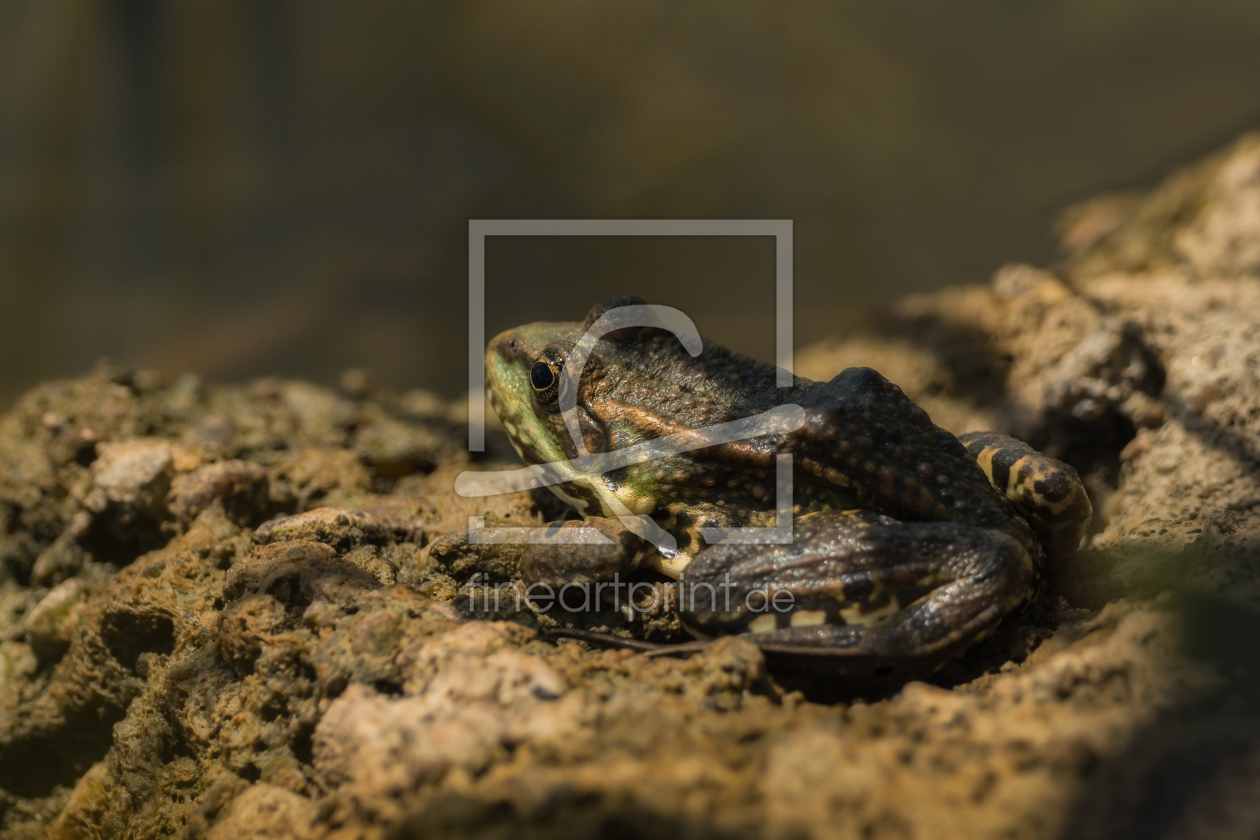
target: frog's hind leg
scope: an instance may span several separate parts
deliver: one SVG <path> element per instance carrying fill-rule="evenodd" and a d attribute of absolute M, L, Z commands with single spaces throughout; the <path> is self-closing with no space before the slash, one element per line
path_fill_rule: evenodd
<path fill-rule="evenodd" d="M 991 432 L 974 432 L 958 437 L 989 478 L 990 482 L 1011 501 L 1033 529 L 1051 558 L 1063 557 L 1077 550 L 1092 517 L 1092 508 L 1082 481 L 1074 468 L 1067 464 L 1042 454 L 1018 439 Z"/>
<path fill-rule="evenodd" d="M 769 653 L 791 656 L 829 670 L 860 677 L 912 678 L 930 673 L 985 636 L 1030 595 L 1035 579 L 1033 560 L 1023 545 L 1003 533 L 954 523 L 905 523 L 867 512 L 817 513 L 797 519 L 795 543 L 781 546 L 722 544 L 703 550 L 686 569 L 680 583 L 680 614 L 686 627 L 701 637 L 741 632 Z"/>

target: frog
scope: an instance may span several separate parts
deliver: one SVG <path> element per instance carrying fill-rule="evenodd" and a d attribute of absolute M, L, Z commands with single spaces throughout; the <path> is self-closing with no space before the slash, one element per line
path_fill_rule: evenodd
<path fill-rule="evenodd" d="M 929 675 L 987 636 L 1038 593 L 1049 561 L 1078 549 L 1093 513 L 1084 485 L 1073 466 L 1040 453 L 1019 439 L 988 431 L 957 436 L 939 426 L 897 386 L 871 368 L 848 368 L 826 382 L 812 382 L 704 339 L 689 348 L 675 331 L 650 324 L 612 330 L 580 352 L 584 334 L 620 307 L 643 307 L 642 299 L 627 295 L 597 303 L 582 322 L 536 322 L 505 331 L 489 341 L 485 355 L 486 395 L 516 451 L 527 465 L 571 465 L 585 453 L 608 453 L 761 417 L 789 406 L 800 414 L 791 428 L 772 424 L 766 432 L 649 457 L 624 458 L 599 471 L 563 471 L 549 486 L 581 519 L 557 520 L 548 529 L 591 527 L 608 536 L 609 547 L 538 546 L 520 563 L 525 582 L 600 581 L 643 569 L 677 581 L 680 623 L 700 644 L 738 634 L 773 656 L 842 673 L 898 679 Z M 775 499 L 790 485 L 790 541 L 710 540 L 721 529 L 770 529 L 784 516 Z M 627 514 L 650 522 L 670 538 L 666 549 L 627 531 Z M 781 483 L 778 464 L 790 457 L 790 483 Z"/>

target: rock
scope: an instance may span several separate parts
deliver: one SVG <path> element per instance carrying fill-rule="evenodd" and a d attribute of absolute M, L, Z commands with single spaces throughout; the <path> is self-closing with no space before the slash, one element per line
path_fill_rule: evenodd
<path fill-rule="evenodd" d="M 356 454 L 347 450 L 313 447 L 298 450 L 288 455 L 275 466 L 270 475 L 270 490 L 274 508 L 304 511 L 316 506 L 332 492 L 340 489 L 367 492 L 372 484 L 371 476 Z"/>
<path fill-rule="evenodd" d="M 58 584 L 77 574 L 82 570 L 87 555 L 79 539 L 88 533 L 91 525 L 91 517 L 85 512 L 81 512 L 50 546 L 40 553 L 31 569 L 31 582 L 46 586 Z"/>
<path fill-rule="evenodd" d="M 86 597 L 86 588 L 80 580 L 72 578 L 51 589 L 26 618 L 26 641 L 42 660 L 57 661 L 68 650 L 75 627 L 78 609 Z"/>
<path fill-rule="evenodd" d="M 323 507 L 311 511 L 266 522 L 255 531 L 255 539 L 263 545 L 286 540 L 312 540 L 342 547 L 367 542 L 378 542 L 383 539 L 385 531 L 375 517 L 361 511 L 330 507 Z"/>
<path fill-rule="evenodd" d="M 434 705 L 421 698 L 392 699 L 375 695 L 363 687 L 353 686 L 331 706 L 316 732 L 315 749 L 316 766 L 330 787 L 353 786 L 361 791 L 360 795 L 390 796 L 426 783 L 437 781 L 454 767 L 474 772 L 487 767 L 504 734 L 502 719 L 491 708 L 441 709 L 439 717 L 427 717 Z"/>
<path fill-rule="evenodd" d="M 373 422 L 362 426 L 355 431 L 353 447 L 372 467 L 377 473 L 387 478 L 397 479 L 417 471 L 428 472 L 435 467 L 443 451 L 449 451 L 450 446 L 447 440 L 425 427 L 406 422 L 382 414 Z"/>
<path fill-rule="evenodd" d="M 125 830 L 125 822 L 117 812 L 119 803 L 111 800 L 118 795 L 117 784 L 110 763 L 102 761 L 92 766 L 79 780 L 55 823 L 50 827 L 47 836 L 51 840 L 79 840 L 97 837 L 122 837 Z"/>
<path fill-rule="evenodd" d="M 359 814 L 398 819 L 397 793 L 439 782 L 451 772 L 477 773 L 483 770 L 512 743 L 544 735 L 555 736 L 557 728 L 570 731 L 581 711 L 571 703 L 563 706 L 568 725 L 537 713 L 541 706 L 557 706 L 568 689 L 564 679 L 539 658 L 504 648 L 502 634 L 483 625 L 469 625 L 408 654 L 411 686 L 424 681 L 424 691 L 399 698 L 384 697 L 361 686 L 352 686 L 333 703 L 314 734 L 315 766 L 325 786 L 338 791 L 337 800 L 350 801 Z"/>
<path fill-rule="evenodd" d="M 451 410 L 447 402 L 434 393 L 420 389 L 414 389 L 401 395 L 399 399 L 399 406 L 403 413 L 414 418 L 432 420 L 446 418 Z"/>
<path fill-rule="evenodd" d="M 259 783 L 247 789 L 233 801 L 228 816 L 208 833 L 207 840 L 265 840 L 269 838 L 289 838 L 299 840 L 317 836 L 313 831 L 318 811 L 311 800 L 274 785 Z"/>
<path fill-rule="evenodd" d="M 99 514 L 110 504 L 119 509 L 122 517 L 134 517 L 147 514 L 156 518 L 161 516 L 164 511 L 165 496 L 169 486 L 174 463 L 171 444 L 161 441 L 134 441 L 125 443 L 100 445 L 100 456 L 93 466 L 93 486 L 85 506 Z"/>
<path fill-rule="evenodd" d="M 258 547 L 229 570 L 223 589 L 223 597 L 230 601 L 248 595 L 261 594 L 273 591 L 282 591 L 291 598 L 311 599 L 317 588 L 332 580 L 340 582 L 351 582 L 366 586 L 373 586 L 379 583 L 373 575 L 338 556 L 336 549 L 323 543 L 306 540 L 289 540 Z"/>
<path fill-rule="evenodd" d="M 142 549 L 161 542 L 160 525 L 168 514 L 166 502 L 174 472 L 174 452 L 170 443 L 156 440 L 138 440 L 121 443 L 103 443 L 98 446 L 100 457 L 93 463 L 91 487 L 82 506 L 93 515 L 93 527 L 119 545 L 132 546 Z"/>
<path fill-rule="evenodd" d="M 1073 280 L 1086 281 L 1112 274 L 1169 274 L 1198 279 L 1257 279 L 1260 275 L 1260 156 L 1260 134 L 1248 134 L 1224 150 L 1171 176 L 1152 194 L 1107 197 L 1067 211 L 1061 225 L 1068 256 L 1064 270 Z"/>
<path fill-rule="evenodd" d="M 338 384 L 343 393 L 352 398 L 360 400 L 367 399 L 378 394 L 380 390 L 380 384 L 379 379 L 373 371 L 364 369 L 355 368 L 344 371 L 340 377 Z"/>
<path fill-rule="evenodd" d="M 269 502 L 267 473 L 260 465 L 238 460 L 233 460 L 203 466 L 176 480 L 171 495 L 171 511 L 185 529 L 207 507 L 216 500 L 222 504 L 226 513 L 235 521 L 247 525 L 266 518 Z"/>
<path fill-rule="evenodd" d="M 908 298 L 800 356 L 799 372 L 825 379 L 851 364 L 877 366 L 955 433 L 986 428 L 1023 436 L 1081 471 L 1097 511 L 1087 548 L 1049 569 L 1044 594 L 928 682 L 865 698 L 825 669 L 791 673 L 742 637 L 719 639 L 692 657 L 654 656 L 551 640 L 537 631 L 560 623 L 651 640 L 682 641 L 671 584 L 644 580 L 657 609 L 631 623 L 613 609 L 557 616 L 519 602 L 525 578 L 545 579 L 549 562 L 528 544 L 486 555 L 469 536 L 469 521 L 531 527 L 566 515 L 533 494 L 464 499 L 451 491 L 460 471 L 518 466 L 501 439 L 471 463 L 452 405 L 419 391 L 398 397 L 360 377 L 343 383 L 352 400 L 312 384 L 272 379 L 239 387 L 160 379 L 111 367 L 33 389 L 0 422 L 0 837 L 197 837 L 572 836 L 969 837 L 1250 836 L 1260 821 L 1251 792 L 1260 776 L 1260 717 L 1253 704 L 1260 649 L 1260 259 L 1260 139 L 1250 137 L 1149 192 L 1096 200 L 1064 217 L 1064 261 L 1048 269 L 1007 266 L 990 283 Z M 476 607 L 492 591 L 509 603 Z"/>

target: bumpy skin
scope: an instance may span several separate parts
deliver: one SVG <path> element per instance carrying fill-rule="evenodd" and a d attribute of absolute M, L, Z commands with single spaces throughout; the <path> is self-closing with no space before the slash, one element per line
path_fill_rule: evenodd
<path fill-rule="evenodd" d="M 1027 444 L 1014 438 L 991 432 L 976 432 L 962 435 L 959 439 L 976 459 L 994 486 L 1006 494 L 1024 516 L 1042 542 L 1048 555 L 1058 557 L 1075 551 L 1084 535 L 1092 514 L 1092 508 L 1082 483 L 1073 468 L 1039 453 Z"/>
<path fill-rule="evenodd" d="M 537 391 L 529 375 L 540 356 L 558 364 L 559 390 L 576 388 L 576 417 L 586 449 L 603 453 L 684 430 L 699 429 L 793 403 L 805 408 L 807 422 L 797 431 L 722 444 L 578 479 L 554 489 L 588 518 L 614 514 L 592 488 L 598 483 L 636 514 L 649 514 L 679 540 L 678 557 L 646 556 L 644 564 L 680 578 L 681 616 L 686 626 L 700 636 L 741 632 L 770 652 L 809 658 L 822 657 L 845 670 L 904 671 L 909 676 L 938 666 L 987 633 L 1034 592 L 1044 562 L 1044 548 L 1020 510 L 1035 510 L 1043 533 L 1053 533 L 1055 551 L 1073 550 L 1090 512 L 1074 470 L 1006 437 L 977 440 L 978 454 L 1019 449 L 1025 467 L 1001 473 L 1011 483 L 1017 474 L 1037 477 L 1011 493 L 995 487 L 990 474 L 1011 459 L 1006 455 L 980 459 L 877 372 L 864 368 L 848 369 L 826 384 L 797 378 L 791 388 L 776 388 L 776 369 L 705 341 L 701 355 L 692 358 L 671 333 L 656 329 L 625 329 L 599 342 L 576 385 L 563 365 L 577 340 L 599 316 L 615 306 L 642 303 L 633 297 L 597 304 L 584 323 L 533 324 L 503 333 L 490 342 L 486 358 L 488 393 L 516 448 L 527 463 L 558 462 L 578 455 L 550 391 Z M 782 452 L 793 455 L 795 534 L 791 545 L 705 545 L 697 528 L 773 525 L 775 457 Z M 1058 501 L 1037 496 L 1036 487 L 1060 490 Z M 790 593 L 773 602 L 783 611 L 760 603 L 777 593 Z M 548 578 L 564 577 L 564 569 L 552 566 Z M 590 562 L 582 563 L 581 577 L 590 579 Z"/>

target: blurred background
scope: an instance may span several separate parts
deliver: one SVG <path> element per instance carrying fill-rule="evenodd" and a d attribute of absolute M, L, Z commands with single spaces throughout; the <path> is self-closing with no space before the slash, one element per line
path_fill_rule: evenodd
<path fill-rule="evenodd" d="M 835 331 L 892 296 L 985 279 L 1004 261 L 1052 262 L 1051 222 L 1062 206 L 1104 190 L 1138 186 L 1260 124 L 1260 7 L 1250 0 L 1087 0 L 842 3 L 644 2 L 325 2 L 309 0 L 0 0 L 0 405 L 42 378 L 82 374 L 100 357 L 170 373 L 193 370 L 215 381 L 279 373 L 331 383 L 348 367 L 372 368 L 387 385 L 460 394 L 465 386 L 467 222 L 470 218 L 787 218 L 794 219 L 797 346 Z M 500 239 L 488 244 L 488 334 L 530 319 L 578 320 L 595 300 L 625 291 L 684 308 L 710 337 L 763 358 L 772 357 L 772 240 Z"/>

